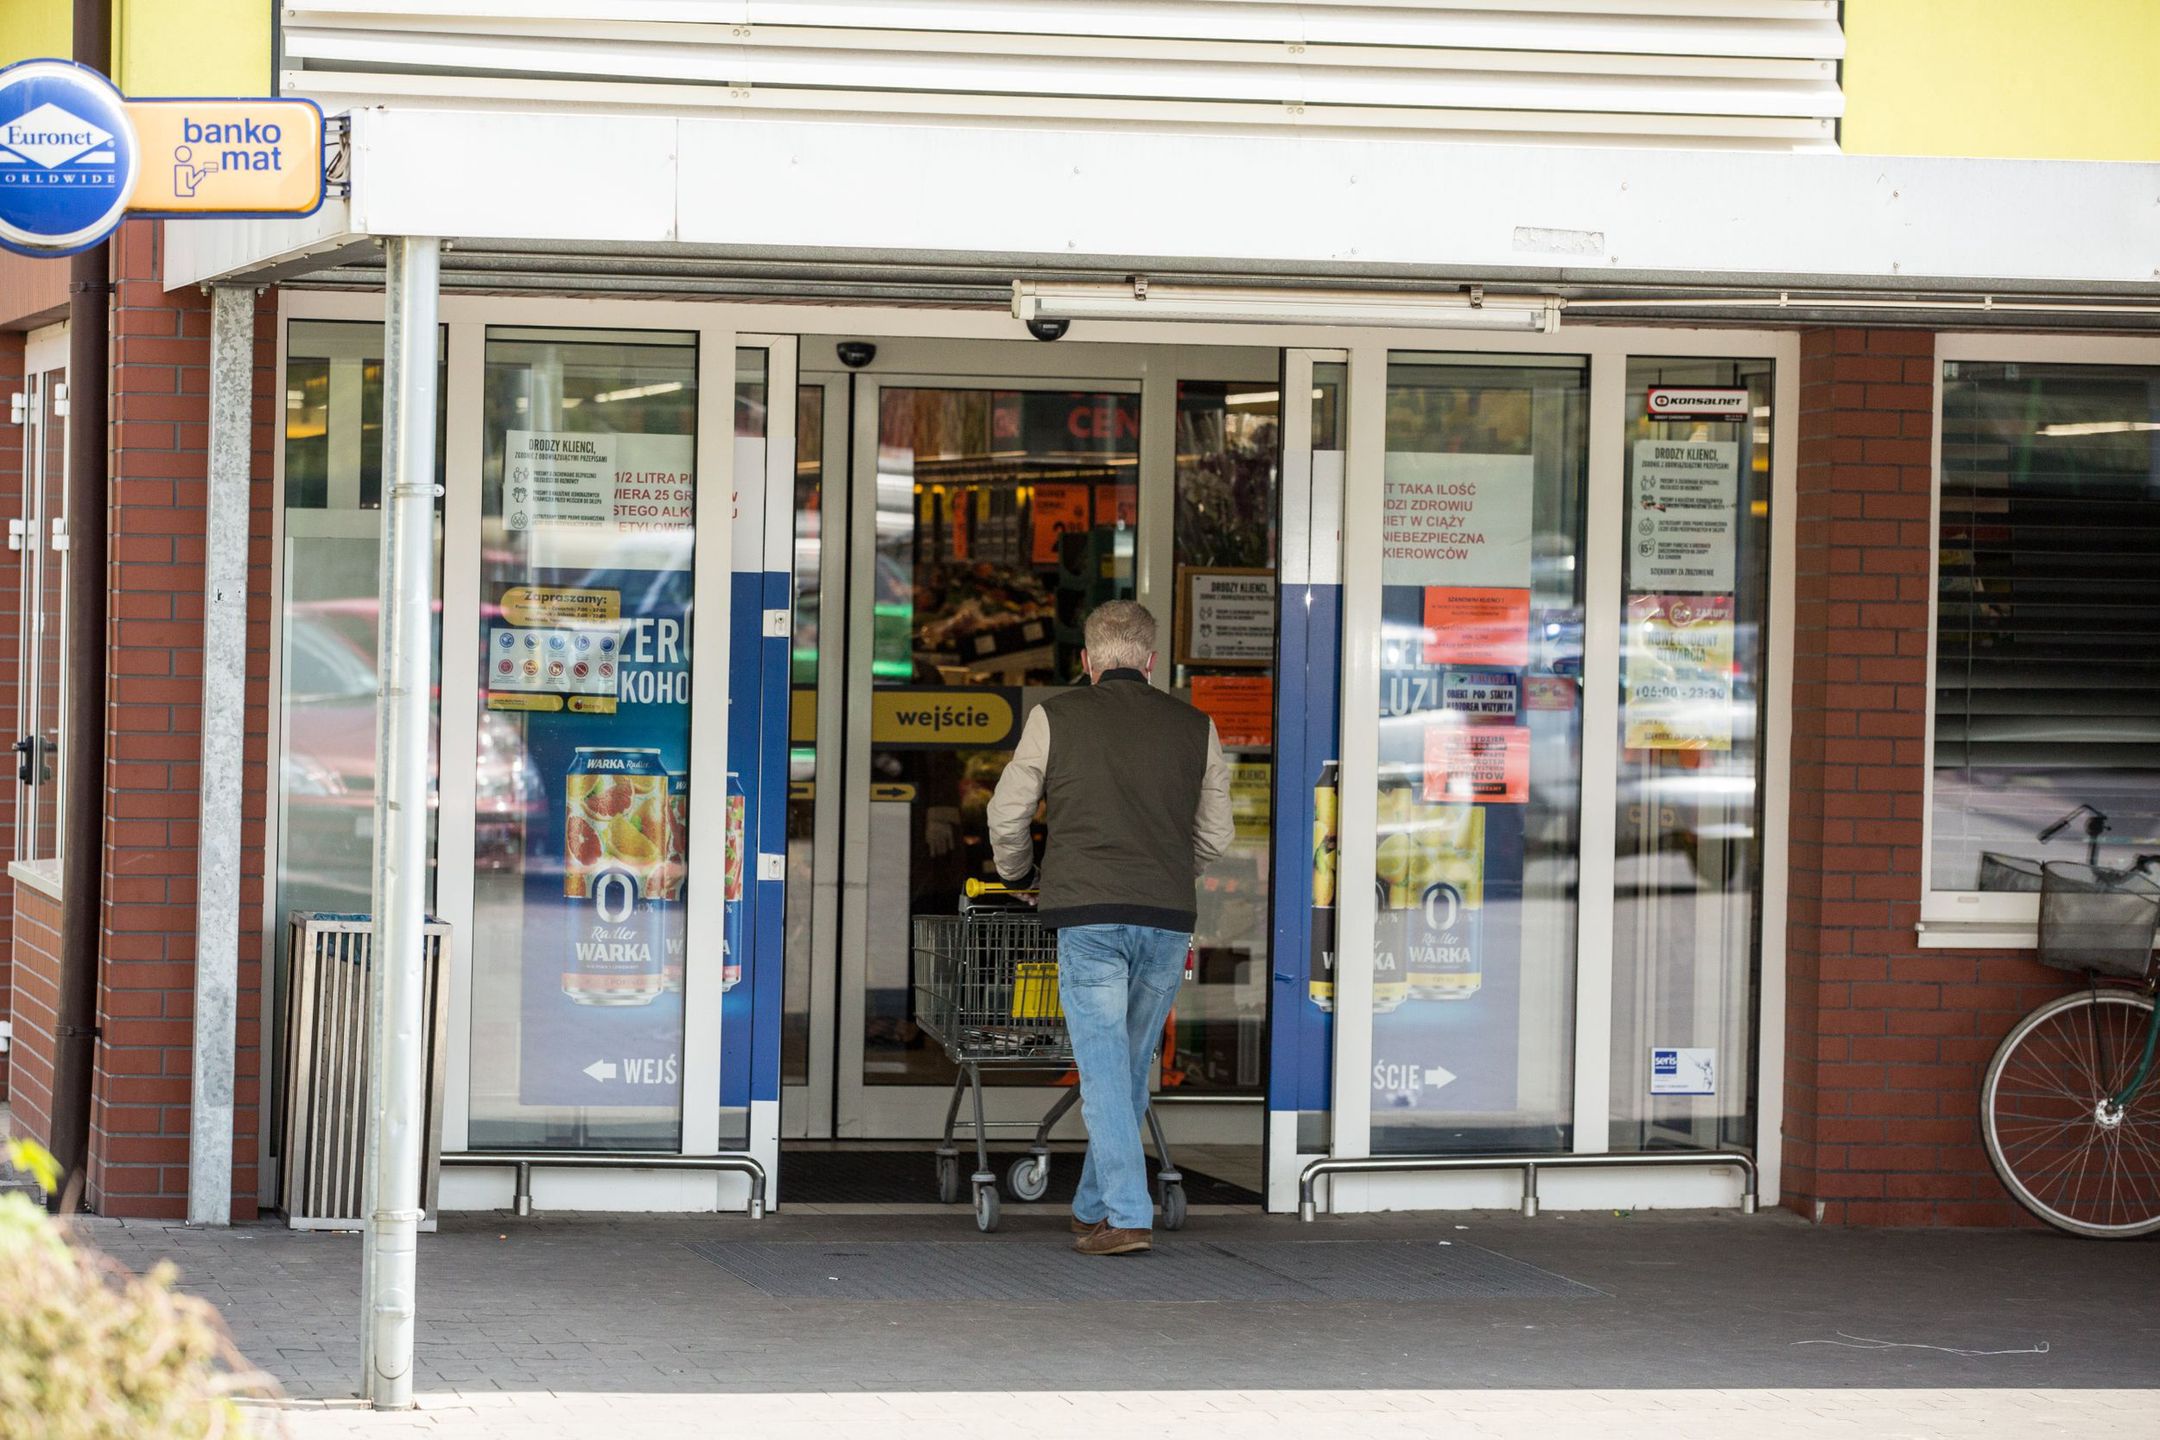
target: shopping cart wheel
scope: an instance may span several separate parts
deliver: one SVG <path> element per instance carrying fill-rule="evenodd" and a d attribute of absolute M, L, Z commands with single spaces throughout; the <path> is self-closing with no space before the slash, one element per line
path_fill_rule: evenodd
<path fill-rule="evenodd" d="M 940 1204 L 952 1204 L 958 1200 L 960 1192 L 960 1179 L 957 1155 L 939 1154 L 936 1159 L 937 1193 Z"/>
<path fill-rule="evenodd" d="M 1015 1199 L 1025 1202 L 1039 1201 L 1047 1193 L 1049 1174 L 1049 1159 L 1047 1155 L 1028 1155 L 1016 1160 L 1010 1168 L 1007 1177 L 1008 1188 Z"/>
<path fill-rule="evenodd" d="M 1160 1186 L 1160 1209 L 1159 1224 L 1165 1231 L 1178 1231 L 1184 1227 L 1187 1217 L 1187 1205 L 1185 1193 L 1181 1183 L 1171 1183 Z"/>
<path fill-rule="evenodd" d="M 979 1230 L 986 1233 L 994 1231 L 999 1224 L 999 1196 L 995 1183 L 982 1183 L 975 1186 L 975 1211 Z"/>

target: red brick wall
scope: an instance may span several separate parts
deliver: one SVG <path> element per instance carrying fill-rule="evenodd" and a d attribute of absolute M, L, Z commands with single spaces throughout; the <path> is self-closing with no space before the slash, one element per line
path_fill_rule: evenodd
<path fill-rule="evenodd" d="M 1979 1139 L 1978 1088 L 1986 1060 L 2016 1017 L 2062 984 L 2024 954 L 1920 950 L 1915 936 L 1925 878 L 1922 807 L 1930 747 L 1928 730 L 1934 336 L 1930 332 L 1835 329 L 1804 334 L 1799 449 L 1783 1200 L 1788 1206 L 1832 1224 L 2004 1224 L 2024 1218 L 1992 1174 Z"/>
<path fill-rule="evenodd" d="M 59 903 L 30 885 L 18 885 L 13 892 L 12 952 L 14 975 L 12 1010 L 15 1037 L 11 1057 L 11 1108 L 15 1133 L 48 1144 L 50 1140 L 54 1043 L 58 998 Z"/>
<path fill-rule="evenodd" d="M 113 420 L 105 895 L 98 1055 L 93 1104 L 89 1199 L 102 1214 L 155 1217 L 184 1215 L 191 1072 L 206 469 L 209 303 L 197 290 L 167 293 L 160 282 L 162 228 L 154 222 L 133 221 L 116 235 L 112 352 Z M 254 1216 L 261 997 L 259 928 L 250 919 L 261 914 L 267 727 L 270 446 L 276 420 L 273 312 L 267 299 L 258 307 L 254 489 L 249 544 L 251 583 L 241 931 L 241 991 L 236 1084 L 234 1216 Z"/>

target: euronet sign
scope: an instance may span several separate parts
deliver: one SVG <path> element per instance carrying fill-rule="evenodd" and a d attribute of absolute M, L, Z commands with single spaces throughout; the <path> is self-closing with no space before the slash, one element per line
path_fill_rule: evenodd
<path fill-rule="evenodd" d="M 128 214 L 179 217 L 206 215 L 305 215 L 319 207 L 323 193 L 323 116 L 309 100 L 187 99 L 128 101 L 103 75 L 69 61 L 42 59 L 0 68 L 0 246 L 34 256 L 67 255 L 99 243 Z"/>

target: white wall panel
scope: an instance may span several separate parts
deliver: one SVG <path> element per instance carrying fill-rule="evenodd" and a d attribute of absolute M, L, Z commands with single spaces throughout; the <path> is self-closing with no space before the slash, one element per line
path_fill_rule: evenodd
<path fill-rule="evenodd" d="M 485 104 L 509 98 L 579 104 L 705 108 L 719 103 L 828 116 L 891 113 L 1113 124 L 1424 129 L 1567 142 L 1592 138 L 1782 149 L 1834 149 L 1843 40 L 1834 0 L 1495 0 L 1484 3 L 1185 3 L 1181 0 L 915 0 L 304 0 L 283 10 L 283 86 L 337 108 L 400 96 Z"/>

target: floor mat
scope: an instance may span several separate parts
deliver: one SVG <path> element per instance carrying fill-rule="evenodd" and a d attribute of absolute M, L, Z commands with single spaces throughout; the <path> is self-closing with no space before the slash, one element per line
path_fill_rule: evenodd
<path fill-rule="evenodd" d="M 1077 1255 L 1062 1236 L 1047 1241 L 697 1242 L 686 1247 L 774 1298 L 937 1302 L 994 1300 L 1018 1302 L 1105 1301 L 1418 1301 L 1480 1299 L 1583 1299 L 1604 1292 L 1469 1243 L 1432 1241 L 1212 1241 L 1160 1235 L 1150 1256 L 1120 1261 Z"/>
<path fill-rule="evenodd" d="M 783 1204 L 934 1203 L 938 1197 L 932 1148 L 901 1150 L 782 1150 L 778 1191 Z M 1188 1205 L 1259 1205 L 1263 1197 L 1246 1187 L 1180 1166 Z M 1045 1206 L 1070 1205 L 1078 1180 L 1082 1156 L 1063 1152 L 1052 1154 L 1048 1192 L 1038 1203 Z M 992 1150 L 992 1167 L 1006 1202 L 1019 1203 L 1006 1182 L 1011 1165 L 1028 1152 Z M 961 1152 L 963 1198 L 969 1193 L 965 1182 L 975 1163 L 972 1148 Z M 1148 1162 L 1151 1178 L 1156 1166 L 1151 1155 Z"/>

